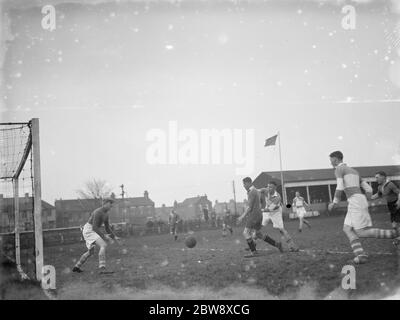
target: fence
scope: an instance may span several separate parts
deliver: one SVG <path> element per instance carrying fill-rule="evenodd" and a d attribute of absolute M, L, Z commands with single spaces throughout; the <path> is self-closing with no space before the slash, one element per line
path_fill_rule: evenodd
<path fill-rule="evenodd" d="M 120 237 L 139 236 L 154 234 L 164 234 L 169 233 L 169 227 L 165 222 L 161 223 L 153 222 L 152 224 L 138 225 L 126 223 L 120 223 L 112 224 L 112 228 L 115 234 Z M 43 242 L 45 247 L 52 246 L 75 243 L 83 241 L 81 227 L 71 227 L 67 228 L 43 229 Z M 195 231 L 196 230 L 214 228 L 219 228 L 222 226 L 222 222 L 218 220 L 215 225 L 201 221 L 188 221 L 178 224 L 178 232 L 183 233 L 191 230 Z M 4 250 L 5 253 L 9 253 L 13 251 L 15 246 L 15 237 L 14 233 L 0 233 L 0 249 Z M 33 247 L 34 239 L 34 235 L 32 231 L 23 231 L 20 235 L 20 243 L 21 249 L 29 249 Z"/>

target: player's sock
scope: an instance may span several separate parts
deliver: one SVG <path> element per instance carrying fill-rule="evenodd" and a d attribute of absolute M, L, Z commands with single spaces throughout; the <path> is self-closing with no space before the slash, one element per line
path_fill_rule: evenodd
<path fill-rule="evenodd" d="M 76 266 L 74 266 L 72 270 L 72 272 L 80 273 L 84 271 L 83 270 Z"/>
<path fill-rule="evenodd" d="M 254 240 L 250 238 L 251 239 L 247 239 L 247 242 L 251 252 L 255 252 L 256 250 L 256 246 Z"/>
<path fill-rule="evenodd" d="M 363 237 L 377 238 L 380 239 L 392 239 L 397 237 L 397 231 L 392 229 L 384 229 L 373 228 L 363 231 Z"/>
<path fill-rule="evenodd" d="M 351 240 L 350 244 L 352 248 L 353 252 L 355 256 L 356 257 L 361 256 L 365 256 L 365 253 L 362 247 L 361 243 L 359 239 L 356 239 L 352 241 Z"/>
<path fill-rule="evenodd" d="M 265 234 L 262 239 L 266 242 L 273 246 L 277 247 L 278 243 L 273 239 L 266 234 Z"/>
<path fill-rule="evenodd" d="M 308 221 L 304 219 L 303 221 L 305 225 L 306 224 L 310 229 L 311 227 L 311 225 Z"/>
<path fill-rule="evenodd" d="M 75 267 L 79 268 L 80 269 L 81 267 L 87 260 L 91 255 L 90 251 L 85 252 L 82 256 L 81 256 L 79 260 L 76 264 Z"/>
<path fill-rule="evenodd" d="M 99 268 L 105 268 L 106 266 L 106 260 L 105 253 L 101 252 L 101 248 L 99 254 Z"/>

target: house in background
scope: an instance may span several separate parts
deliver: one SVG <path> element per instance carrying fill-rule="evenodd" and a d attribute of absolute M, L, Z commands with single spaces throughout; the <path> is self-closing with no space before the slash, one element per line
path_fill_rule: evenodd
<path fill-rule="evenodd" d="M 15 225 L 14 216 L 15 218 L 14 209 L 14 198 L 6 198 L 0 193 L 0 233 L 14 232 Z M 19 197 L 19 206 L 20 218 L 19 222 L 21 231 L 26 231 L 33 230 L 34 226 L 33 213 L 33 197 L 26 193 L 24 197 Z M 47 201 L 42 200 L 42 228 L 47 229 L 56 228 L 56 212 L 55 207 L 46 202 Z"/>
<path fill-rule="evenodd" d="M 117 199 L 113 207 L 115 214 L 111 220 L 114 222 L 128 222 L 128 223 L 141 225 L 147 222 L 148 218 L 152 218 L 156 216 L 155 203 L 149 197 L 148 191 L 144 191 L 143 197 L 132 197 L 121 199 Z"/>
<path fill-rule="evenodd" d="M 157 219 L 159 218 L 163 221 L 167 222 L 168 221 L 170 212 L 174 209 L 174 206 L 167 206 L 164 204 L 162 204 L 162 206 L 158 208 L 155 208 L 155 215 Z"/>
<path fill-rule="evenodd" d="M 115 198 L 115 194 L 111 196 L 116 199 L 110 213 L 110 222 L 113 223 L 125 222 L 140 225 L 145 224 L 149 217 L 155 217 L 155 204 L 149 197 L 148 191 L 144 191 L 143 197 Z M 57 219 L 57 228 L 74 227 L 84 225 L 88 220 L 91 213 L 102 205 L 102 199 L 72 199 L 70 200 L 56 200 L 55 204 Z"/>
<path fill-rule="evenodd" d="M 175 200 L 174 208 L 179 216 L 184 219 L 189 219 L 187 220 L 203 218 L 203 208 L 207 208 L 209 212 L 212 210 L 212 201 L 208 200 L 207 195 L 203 195 L 205 196 L 200 196 L 188 198 L 183 201 L 184 202 L 178 203 Z"/>
<path fill-rule="evenodd" d="M 229 209 L 232 214 L 237 213 L 235 214 L 239 215 L 243 214 L 246 208 L 247 204 L 247 199 L 242 202 L 236 202 L 235 206 L 235 202 L 232 198 L 229 202 L 218 202 L 218 200 L 216 200 L 214 206 L 214 210 L 217 216 L 218 217 L 223 215 L 226 209 Z"/>

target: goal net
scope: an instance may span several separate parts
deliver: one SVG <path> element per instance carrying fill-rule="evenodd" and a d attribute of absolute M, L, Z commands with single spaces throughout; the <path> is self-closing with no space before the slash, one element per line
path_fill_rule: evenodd
<path fill-rule="evenodd" d="M 20 276 L 24 279 L 41 280 L 43 260 L 43 246 L 41 220 L 41 195 L 40 172 L 39 133 L 39 122 L 37 118 L 25 123 L 0 123 L 0 257 L 3 267 L 16 267 Z"/>

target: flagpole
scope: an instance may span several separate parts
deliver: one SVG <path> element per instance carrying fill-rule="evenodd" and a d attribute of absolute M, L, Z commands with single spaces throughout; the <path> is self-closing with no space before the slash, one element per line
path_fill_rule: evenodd
<path fill-rule="evenodd" d="M 281 183 L 282 189 L 282 193 L 284 205 L 285 207 L 287 203 L 286 194 L 284 187 L 284 182 L 283 173 L 282 164 L 281 147 L 281 136 L 279 131 L 278 130 L 279 145 L 279 149 L 280 167 Z"/>

